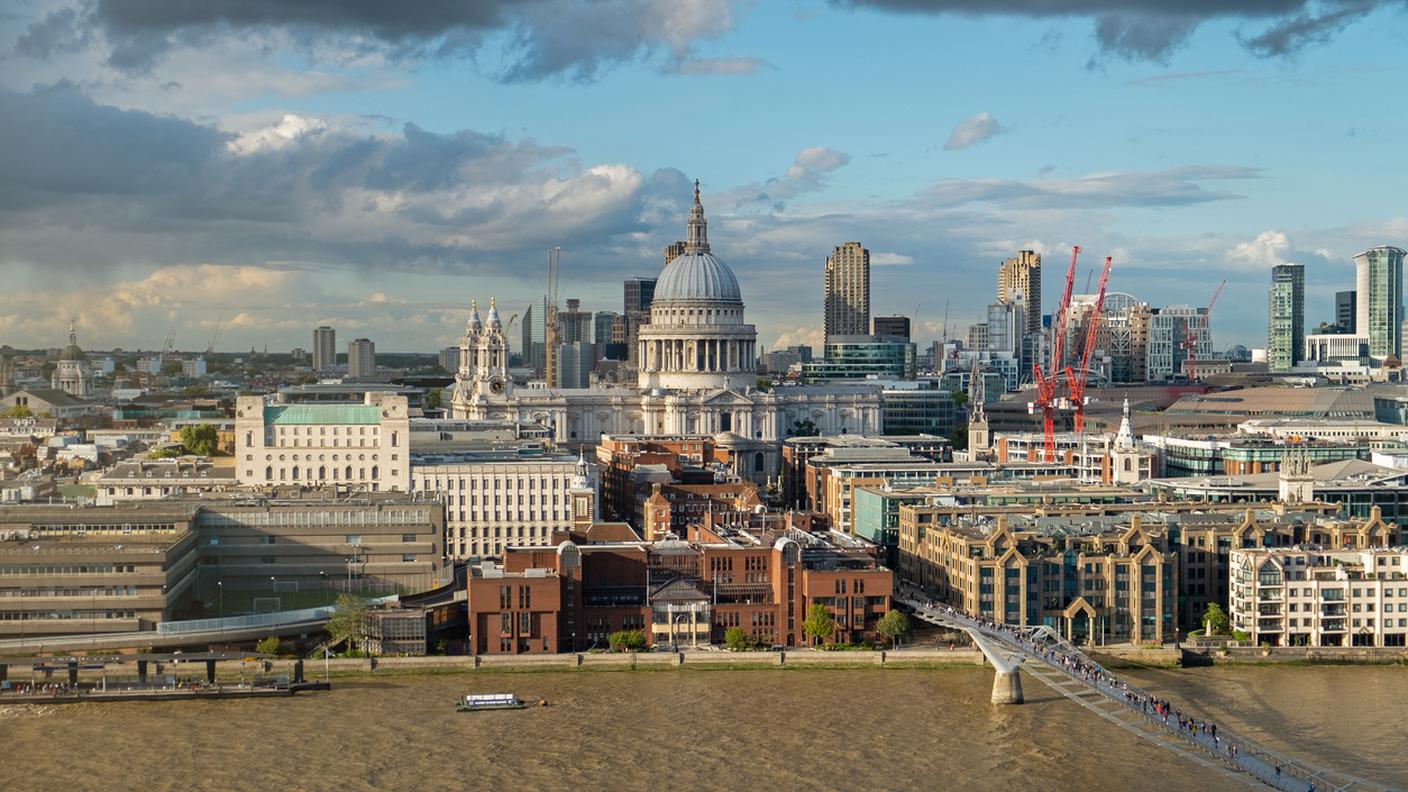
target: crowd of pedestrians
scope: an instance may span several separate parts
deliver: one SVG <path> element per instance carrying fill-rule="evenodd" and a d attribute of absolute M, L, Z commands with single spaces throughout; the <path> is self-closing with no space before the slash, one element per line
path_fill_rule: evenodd
<path fill-rule="evenodd" d="M 1218 725 L 1184 713 L 1167 700 L 1162 700 L 1121 680 L 1098 664 L 1054 641 L 1037 641 L 1038 633 L 962 612 L 944 602 L 922 601 L 926 608 L 942 612 L 958 623 L 969 622 L 988 632 L 997 634 L 1012 644 L 1072 677 L 1118 700 L 1158 725 L 1194 742 L 1217 755 L 1222 755 L 1244 770 L 1281 789 L 1315 792 L 1316 784 L 1284 774 L 1281 763 L 1241 755 L 1242 749 L 1238 742 L 1218 733 Z"/>

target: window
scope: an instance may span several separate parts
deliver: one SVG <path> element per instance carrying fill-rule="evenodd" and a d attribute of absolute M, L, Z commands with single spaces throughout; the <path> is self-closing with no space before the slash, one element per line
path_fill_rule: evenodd
<path fill-rule="evenodd" d="M 407 562 L 407 563 L 416 561 L 416 554 L 402 554 L 402 562 Z"/>
<path fill-rule="evenodd" d="M 357 546 L 362 544 L 362 536 L 359 534 L 347 534 L 345 537 L 345 544 Z"/>

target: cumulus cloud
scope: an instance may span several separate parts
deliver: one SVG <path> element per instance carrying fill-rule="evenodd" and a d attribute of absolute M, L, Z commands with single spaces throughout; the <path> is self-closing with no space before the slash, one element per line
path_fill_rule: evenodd
<path fill-rule="evenodd" d="M 1266 268 L 1286 262 L 1285 256 L 1294 246 L 1285 231 L 1269 230 L 1258 234 L 1255 239 L 1248 242 L 1240 242 L 1227 252 L 1226 258 L 1229 263 L 1256 268 Z"/>
<path fill-rule="evenodd" d="M 1004 127 L 986 111 L 957 123 L 943 147 L 946 150 L 961 150 L 989 139 L 1006 131 Z"/>
<path fill-rule="evenodd" d="M 735 0 L 602 0 L 586 4 L 571 0 L 423 0 L 409 4 L 390 4 L 376 0 L 348 0 L 344 2 L 277 2 L 267 0 L 233 3 L 191 3 L 184 0 L 94 0 L 62 6 L 33 21 L 20 39 L 17 51 L 29 57 L 50 57 L 102 42 L 108 65 L 128 74 L 141 74 L 174 51 L 235 39 L 274 39 L 299 45 L 305 52 L 344 59 L 370 56 L 402 61 L 477 56 L 492 40 L 506 55 L 498 76 L 509 82 L 561 76 L 573 79 L 592 79 L 612 64 L 658 56 L 675 65 L 690 61 L 697 42 L 718 38 L 733 28 Z"/>
<path fill-rule="evenodd" d="M 1305 46 L 1326 41 L 1349 24 L 1378 8 L 1402 5 L 1398 0 L 831 0 L 836 5 L 903 13 L 975 16 L 1018 16 L 1041 19 L 1075 17 L 1089 17 L 1095 21 L 1094 37 L 1101 53 L 1132 61 L 1164 61 L 1191 37 L 1201 23 L 1212 20 L 1246 20 L 1270 25 L 1264 32 L 1241 40 L 1245 49 L 1262 58 L 1290 55 Z"/>
<path fill-rule="evenodd" d="M 741 186 L 721 196 L 722 201 L 738 210 L 749 209 L 761 209 L 772 212 L 785 211 L 788 201 L 800 195 L 819 191 L 825 188 L 830 174 L 848 164 L 852 158 L 847 153 L 823 146 L 814 146 L 800 150 L 782 176 Z"/>
<path fill-rule="evenodd" d="M 227 142 L 227 150 L 239 154 L 251 154 L 256 152 L 281 149 L 307 135 L 315 135 L 326 131 L 328 125 L 320 119 L 303 117 L 295 114 L 284 114 L 277 124 L 242 134 Z"/>
<path fill-rule="evenodd" d="M 911 256 L 890 252 L 872 252 L 870 262 L 872 266 L 906 266 L 914 263 L 915 259 Z"/>
<path fill-rule="evenodd" d="M 791 328 L 781 333 L 771 348 L 778 349 L 790 346 L 805 345 L 812 347 L 815 352 L 819 353 L 823 346 L 824 334 L 822 327 L 812 325 Z"/>

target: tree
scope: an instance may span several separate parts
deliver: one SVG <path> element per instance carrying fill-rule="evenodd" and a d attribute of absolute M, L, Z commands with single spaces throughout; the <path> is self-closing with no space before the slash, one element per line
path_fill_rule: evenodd
<path fill-rule="evenodd" d="M 276 636 L 271 635 L 257 642 L 255 648 L 256 652 L 262 654 L 278 655 L 282 653 L 283 647 L 282 641 Z"/>
<path fill-rule="evenodd" d="M 810 418 L 806 418 L 793 423 L 790 434 L 797 437 L 811 437 L 820 435 L 820 431 L 815 424 Z"/>
<path fill-rule="evenodd" d="M 183 370 L 181 361 L 168 361 L 161 366 L 161 373 L 169 377 L 173 377 L 182 374 Z"/>
<path fill-rule="evenodd" d="M 218 447 L 218 432 L 214 424 L 200 424 L 183 426 L 180 432 L 181 443 L 189 453 L 201 456 L 209 456 L 215 453 Z"/>
<path fill-rule="evenodd" d="M 333 613 L 327 624 L 331 645 L 346 642 L 350 650 L 354 642 L 363 637 L 363 625 L 367 608 L 366 602 L 361 598 L 348 593 L 338 595 Z"/>
<path fill-rule="evenodd" d="M 1230 622 L 1226 613 L 1218 603 L 1210 603 L 1204 611 L 1203 617 L 1206 633 L 1210 636 L 1230 634 Z"/>
<path fill-rule="evenodd" d="M 829 608 L 820 604 L 814 604 L 807 610 L 807 615 L 802 624 L 803 633 L 812 639 L 814 644 L 824 643 L 834 635 L 836 622 Z"/>
<path fill-rule="evenodd" d="M 0 417 L 7 418 L 28 418 L 33 417 L 33 413 L 28 406 L 21 404 L 17 404 L 0 413 Z"/>
<path fill-rule="evenodd" d="M 164 446 L 166 447 L 155 448 L 149 451 L 146 457 L 150 460 L 155 460 L 173 458 L 181 456 L 181 449 L 176 446 Z"/>
<path fill-rule="evenodd" d="M 734 651 L 745 651 L 752 648 L 754 644 L 753 637 L 740 627 L 731 627 L 726 630 L 724 636 L 724 643 L 727 648 Z"/>
<path fill-rule="evenodd" d="M 426 396 L 424 402 L 424 407 L 428 409 L 437 409 L 441 407 L 442 403 L 442 399 L 441 390 L 437 388 L 430 391 Z"/>
<path fill-rule="evenodd" d="M 643 632 L 638 630 L 624 630 L 611 633 L 608 640 L 609 645 L 612 652 L 643 651 L 646 647 L 646 640 Z"/>
<path fill-rule="evenodd" d="M 891 609 L 877 622 L 876 629 L 878 633 L 884 637 L 893 645 L 897 639 L 909 631 L 911 626 L 908 618 L 903 612 Z"/>
<path fill-rule="evenodd" d="M 951 392 L 952 399 L 955 406 L 962 406 L 966 404 L 968 400 L 968 396 L 966 392 L 960 390 Z"/>

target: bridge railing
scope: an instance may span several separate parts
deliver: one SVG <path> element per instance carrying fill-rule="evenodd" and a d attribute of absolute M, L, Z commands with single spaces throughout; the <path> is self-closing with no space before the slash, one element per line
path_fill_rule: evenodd
<path fill-rule="evenodd" d="M 172 635 L 207 632 L 234 631 L 243 629 L 318 621 L 327 621 L 336 609 L 332 606 L 321 607 L 220 618 L 162 622 L 157 625 L 157 632 L 161 635 Z"/>
<path fill-rule="evenodd" d="M 1377 790 L 1390 788 L 1338 771 L 1312 765 L 1224 729 L 1219 729 L 1217 739 L 1205 732 L 1193 733 L 1142 704 L 1158 699 L 1147 691 L 1116 677 L 1049 628 L 993 626 L 945 606 L 935 608 L 916 600 L 901 600 L 918 612 L 925 611 L 942 622 L 977 632 L 1024 656 L 1041 661 L 1044 665 L 1124 706 L 1166 732 L 1233 764 L 1272 788 L 1294 792 L 1313 790 Z M 1074 660 L 1078 665 L 1074 669 L 1058 657 Z M 1206 718 L 1195 718 L 1193 713 L 1180 713 L 1190 718 L 1206 723 Z M 1235 756 L 1227 753 L 1230 744 L 1238 747 Z"/>

